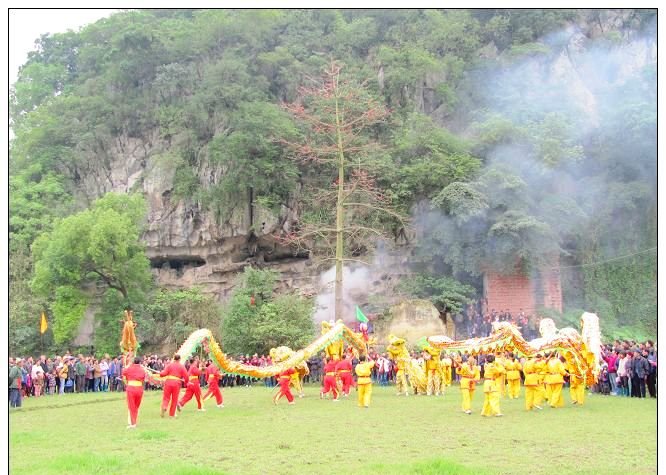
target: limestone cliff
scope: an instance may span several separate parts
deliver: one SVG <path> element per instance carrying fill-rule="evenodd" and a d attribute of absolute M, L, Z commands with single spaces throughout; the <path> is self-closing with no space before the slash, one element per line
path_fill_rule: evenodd
<path fill-rule="evenodd" d="M 217 222 L 215 216 L 194 199 L 174 199 L 173 180 L 177 166 L 167 160 L 171 141 L 160 137 L 156 131 L 146 131 L 141 138 L 115 137 L 103 150 L 103 160 L 90 160 L 87 170 L 84 166 L 79 173 L 79 188 L 84 200 L 89 201 L 109 191 L 127 192 L 133 190 L 142 192 L 150 203 L 144 238 L 151 263 L 160 285 L 171 288 L 197 286 L 225 301 L 233 287 L 235 275 L 247 265 L 265 266 L 280 271 L 280 287 L 297 289 L 310 294 L 316 293 L 321 270 L 306 253 L 297 254 L 277 244 L 272 235 L 288 229 L 298 218 L 298 199 L 294 196 L 288 206 L 283 206 L 278 213 L 264 209 L 249 198 L 241 205 L 237 206 L 225 222 Z M 594 95 L 586 78 L 595 72 L 588 69 L 587 63 L 579 61 L 593 40 L 624 27 L 631 27 L 632 13 L 619 10 L 600 13 L 582 12 L 579 20 L 558 33 L 557 41 L 542 39 L 550 44 L 552 53 L 544 56 L 538 67 L 556 77 L 570 77 L 575 85 L 573 92 L 592 118 L 595 113 Z M 433 88 L 446 77 L 427 76 L 412 92 L 416 109 L 433 116 L 439 122 L 455 129 L 465 122 L 454 116 L 433 92 Z M 656 63 L 656 43 L 620 35 L 613 48 L 629 53 L 632 61 L 623 63 L 617 74 L 617 81 L 648 64 Z M 223 171 L 206 161 L 204 156 L 197 171 L 201 186 L 206 187 L 216 182 Z M 507 54 L 490 41 L 478 50 L 478 57 L 493 60 Z M 382 65 L 377 72 L 383 78 L 384 69 Z"/>

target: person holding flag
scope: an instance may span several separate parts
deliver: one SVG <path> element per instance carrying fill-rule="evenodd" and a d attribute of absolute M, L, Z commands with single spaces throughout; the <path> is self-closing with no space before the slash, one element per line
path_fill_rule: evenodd
<path fill-rule="evenodd" d="M 369 321 L 367 317 L 366 317 L 358 306 L 356 306 L 356 319 L 360 322 L 359 329 L 365 342 L 367 347 L 369 339 L 368 332 L 368 323 Z"/>

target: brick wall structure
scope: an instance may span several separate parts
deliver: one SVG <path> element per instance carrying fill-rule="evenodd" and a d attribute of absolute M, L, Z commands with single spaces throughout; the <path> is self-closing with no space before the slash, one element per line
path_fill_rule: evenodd
<path fill-rule="evenodd" d="M 493 310 L 502 311 L 509 309 L 513 315 L 518 314 L 521 308 L 528 314 L 533 314 L 536 309 L 534 291 L 534 287 L 529 277 L 519 274 L 502 275 L 497 273 L 489 272 L 484 273 L 484 293 L 487 304 L 487 311 L 489 312 Z"/>
<path fill-rule="evenodd" d="M 551 270 L 545 270 L 541 272 L 541 280 L 543 288 L 543 299 L 542 306 L 546 308 L 552 308 L 558 310 L 561 314 L 562 310 L 562 302 L 563 298 L 562 291 L 559 267 Z"/>
<path fill-rule="evenodd" d="M 559 268 L 554 266 L 537 272 L 532 275 L 525 275 L 519 272 L 505 275 L 489 271 L 484 274 L 484 294 L 487 304 L 487 311 L 494 309 L 498 311 L 509 309 L 511 313 L 515 315 L 522 309 L 529 315 L 534 314 L 539 307 L 552 308 L 562 312 L 562 289 Z"/>

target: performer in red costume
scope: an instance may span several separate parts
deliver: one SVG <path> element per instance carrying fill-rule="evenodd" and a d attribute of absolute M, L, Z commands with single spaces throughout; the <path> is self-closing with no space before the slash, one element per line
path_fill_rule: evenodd
<path fill-rule="evenodd" d="M 346 358 L 342 360 L 337 362 L 336 367 L 336 372 L 342 384 L 342 395 L 346 397 L 349 395 L 350 389 L 353 383 L 352 372 L 352 366 L 351 357 L 347 356 Z"/>
<path fill-rule="evenodd" d="M 324 377 L 324 386 L 320 393 L 320 398 L 324 398 L 324 395 L 331 391 L 333 392 L 334 401 L 338 401 L 338 394 L 336 382 L 336 369 L 337 361 L 332 358 L 325 358 L 326 363 L 324 367 L 325 376 Z"/>
<path fill-rule="evenodd" d="M 182 383 L 188 379 L 187 371 L 180 361 L 180 355 L 176 354 L 173 358 L 172 362 L 165 367 L 160 373 L 161 377 L 165 378 L 161 411 L 161 417 L 164 417 L 167 407 L 169 407 L 169 417 L 175 417 L 179 394 Z"/>
<path fill-rule="evenodd" d="M 216 365 L 209 359 L 205 372 L 205 378 L 208 383 L 208 390 L 202 399 L 205 401 L 209 398 L 214 396 L 216 400 L 217 407 L 222 408 L 224 407 L 223 402 L 223 397 L 220 390 L 219 384 L 220 376 L 220 372 Z"/>
<path fill-rule="evenodd" d="M 199 361 L 197 357 L 190 358 L 190 365 L 188 375 L 188 381 L 185 394 L 179 402 L 177 406 L 178 410 L 182 412 L 182 407 L 194 396 L 196 399 L 199 412 L 200 411 L 206 411 L 202 406 L 201 390 L 199 378 L 201 374 L 201 370 L 199 368 Z"/>
<path fill-rule="evenodd" d="M 146 376 L 146 372 L 140 364 L 142 358 L 134 357 L 133 364 L 125 368 L 122 373 L 126 386 L 126 396 L 129 415 L 129 423 L 128 428 L 136 428 L 138 412 L 142 401 L 143 391 L 143 387 Z"/>
<path fill-rule="evenodd" d="M 294 368 L 290 368 L 278 374 L 278 381 L 280 388 L 279 392 L 273 397 L 273 402 L 276 406 L 278 401 L 283 395 L 287 398 L 289 404 L 291 405 L 295 404 L 293 395 L 290 390 L 290 386 L 291 376 L 297 372 Z"/>

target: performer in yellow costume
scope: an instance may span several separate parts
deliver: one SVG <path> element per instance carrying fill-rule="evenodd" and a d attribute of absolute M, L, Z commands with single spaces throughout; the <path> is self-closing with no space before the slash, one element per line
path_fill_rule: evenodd
<path fill-rule="evenodd" d="M 442 386 L 447 387 L 451 387 L 452 377 L 452 359 L 445 353 L 443 357 L 440 362 L 442 377 Z"/>
<path fill-rule="evenodd" d="M 473 356 L 470 356 L 466 362 L 459 365 L 457 369 L 457 374 L 461 377 L 460 382 L 460 386 L 462 397 L 462 410 L 467 414 L 471 414 L 471 403 L 475 388 L 476 382 L 480 380 L 480 367 L 476 365 L 476 361 Z"/>
<path fill-rule="evenodd" d="M 509 354 L 504 366 L 506 370 L 506 378 L 508 385 L 508 395 L 510 399 L 517 399 L 520 394 L 520 372 L 523 368 L 519 360 L 513 354 Z"/>
<path fill-rule="evenodd" d="M 536 365 L 536 360 L 533 358 L 529 358 L 525 363 L 523 369 L 525 376 L 525 406 L 527 411 L 530 411 L 534 408 L 541 409 L 540 405 L 534 404 L 537 399 L 537 393 L 539 390 L 539 378 L 538 369 Z"/>
<path fill-rule="evenodd" d="M 405 344 L 405 340 L 397 337 L 393 335 L 389 335 L 389 345 L 387 348 L 387 354 L 391 360 L 396 364 L 396 378 L 397 396 L 404 392 L 406 396 L 410 395 L 405 374 L 405 368 L 406 362 L 410 357 L 410 356 Z"/>
<path fill-rule="evenodd" d="M 341 339 L 333 342 L 326 346 L 325 351 L 326 356 L 335 360 L 338 361 L 342 359 L 344 355 L 344 344 Z M 321 334 L 323 335 L 330 331 L 333 326 L 332 324 L 326 321 L 321 321 Z"/>
<path fill-rule="evenodd" d="M 562 389 L 564 382 L 563 376 L 566 374 L 565 366 L 555 353 L 547 363 L 548 373 L 546 376 L 545 382 L 550 389 L 550 396 L 549 403 L 551 408 L 561 407 L 565 406 L 562 394 Z"/>
<path fill-rule="evenodd" d="M 536 354 L 535 369 L 538 376 L 537 380 L 538 382 L 537 389 L 535 395 L 534 401 L 534 405 L 537 409 L 541 409 L 541 406 L 544 400 L 547 400 L 547 395 L 545 390 L 544 381 L 548 371 L 546 359 L 540 354 Z"/>
<path fill-rule="evenodd" d="M 505 370 L 503 366 L 495 362 L 495 358 L 493 354 L 486 356 L 486 363 L 484 367 L 484 403 L 481 415 L 485 417 L 495 416 L 498 417 L 502 416 L 500 409 L 500 396 L 498 384 L 502 375 L 505 374 Z"/>
<path fill-rule="evenodd" d="M 356 365 L 355 372 L 357 376 L 358 400 L 358 406 L 368 408 L 370 403 L 372 391 L 372 387 L 371 372 L 375 365 L 374 360 L 370 360 L 364 355 L 360 355 L 360 362 Z"/>
<path fill-rule="evenodd" d="M 498 384 L 499 393 L 501 397 L 504 397 L 506 393 L 506 372 L 499 377 Z M 503 354 L 498 352 L 495 356 L 495 363 L 504 367 L 507 361 Z"/>
<path fill-rule="evenodd" d="M 439 396 L 441 387 L 440 368 L 440 356 L 441 350 L 438 349 L 431 346 L 426 346 L 424 349 L 425 363 L 427 378 L 427 389 L 426 394 L 430 396 L 434 393 L 435 395 Z"/>
<path fill-rule="evenodd" d="M 572 400 L 572 404 L 577 405 L 583 405 L 585 398 L 585 381 L 583 377 L 577 374 L 576 369 L 573 364 L 574 363 L 569 362 L 566 366 L 567 371 L 570 376 L 570 395 Z"/>
<path fill-rule="evenodd" d="M 304 398 L 304 393 L 302 383 L 302 381 L 305 375 L 309 374 L 309 368 L 306 361 L 304 361 L 298 365 L 294 369 L 297 371 L 291 375 L 290 386 L 292 386 L 300 398 Z"/>

